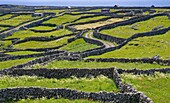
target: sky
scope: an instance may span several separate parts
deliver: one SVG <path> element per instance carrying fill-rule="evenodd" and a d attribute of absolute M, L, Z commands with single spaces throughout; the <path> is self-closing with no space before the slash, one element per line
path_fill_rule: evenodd
<path fill-rule="evenodd" d="M 158 6 L 170 6 L 170 0 L 0 0 L 0 4 L 9 4 L 26 5 L 34 5 L 34 6 L 36 5 L 43 6 L 41 5 L 46 6 L 112 6 L 116 4 L 116 5 L 123 6 L 149 6 L 153 5 Z"/>

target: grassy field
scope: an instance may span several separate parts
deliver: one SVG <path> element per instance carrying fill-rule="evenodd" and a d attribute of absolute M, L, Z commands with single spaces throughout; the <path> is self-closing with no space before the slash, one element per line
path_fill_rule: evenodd
<path fill-rule="evenodd" d="M 94 10 L 90 10 L 87 12 L 101 12 L 101 9 L 95 9 Z M 118 10 L 115 9 L 110 9 L 110 12 L 114 12 Z"/>
<path fill-rule="evenodd" d="M 47 23 L 59 25 L 64 23 L 73 21 L 79 18 L 81 15 L 76 16 L 78 15 L 74 16 L 66 14 L 65 15 L 53 18 L 47 21 L 43 22 L 43 24 L 46 24 Z M 68 20 L 68 18 L 69 18 L 69 19 Z"/>
<path fill-rule="evenodd" d="M 150 9 L 152 10 L 156 10 L 156 13 L 163 12 L 165 12 L 170 11 L 170 9 Z"/>
<path fill-rule="evenodd" d="M 33 100 L 29 99 L 24 100 L 24 99 L 17 102 L 18 103 L 100 103 L 96 101 L 94 101 L 81 99 L 77 100 L 73 100 L 65 99 L 61 98 L 63 99 L 52 99 L 54 98 L 50 99 L 43 98 L 41 99 L 37 99 Z"/>
<path fill-rule="evenodd" d="M 169 103 L 170 93 L 170 87 L 169 89 L 170 81 L 170 75 L 168 74 L 156 74 L 152 76 L 148 76 L 142 75 L 139 76 L 126 74 L 127 75 L 123 75 L 120 77 L 122 77 L 124 82 L 127 83 L 131 84 L 138 90 L 142 92 L 152 99 L 154 102 L 155 103 Z"/>
<path fill-rule="evenodd" d="M 17 38 L 23 40 L 30 37 L 44 37 L 53 38 L 62 36 L 68 34 L 73 34 L 73 32 L 65 28 L 71 24 L 75 24 L 70 27 L 82 31 L 88 28 L 88 31 L 81 35 L 85 37 L 87 36 L 90 37 L 92 32 L 99 27 L 106 25 L 112 24 L 126 20 L 127 20 L 135 16 L 130 16 L 122 18 L 111 18 L 107 20 L 93 23 L 88 23 L 84 24 L 76 25 L 76 23 L 85 22 L 96 20 L 110 17 L 105 15 L 86 18 L 78 20 L 81 16 L 95 15 L 102 10 L 98 9 L 90 10 L 86 11 L 76 7 L 52 10 L 38 10 L 41 8 L 49 8 L 44 6 L 42 7 L 36 7 L 35 12 L 53 12 L 57 15 L 37 26 L 32 27 L 25 30 L 20 30 L 7 37 L 0 41 L 0 59 L 2 59 L 4 53 L 10 56 L 23 55 L 43 53 L 44 52 L 24 51 L 18 51 L 10 52 L 7 50 L 16 49 L 29 49 L 52 48 L 67 44 L 60 48 L 54 50 L 64 50 L 70 52 L 81 52 L 87 50 L 93 49 L 99 47 L 99 46 L 92 44 L 87 43 L 81 38 L 74 41 L 68 44 L 68 39 L 72 38 L 76 35 L 79 31 L 74 32 L 74 36 L 67 36 L 63 38 L 57 40 L 45 41 L 29 41 L 17 44 L 12 44 L 13 40 L 7 40 Z M 56 59 L 51 61 L 37 64 L 22 68 L 25 69 L 37 69 L 41 68 L 54 69 L 95 69 L 114 68 L 128 70 L 136 69 L 139 70 L 146 70 L 155 69 L 170 68 L 170 65 L 168 66 L 155 63 L 146 63 L 138 62 L 134 63 L 108 62 L 85 62 L 86 59 L 91 58 L 140 58 L 152 58 L 156 56 L 160 56 L 160 59 L 170 60 L 170 30 L 168 33 L 152 36 L 140 37 L 132 40 L 118 50 L 111 51 L 100 55 L 92 56 L 85 58 L 81 61 L 59 60 Z M 84 78 L 77 78 L 73 76 L 69 78 L 55 79 L 57 78 L 49 78 L 33 76 L 18 76 L 0 75 L 0 89 L 9 88 L 31 87 L 52 88 L 69 88 L 73 90 L 88 92 L 97 92 L 104 91 L 118 93 L 120 90 L 116 86 L 113 80 L 101 75 L 95 78 L 94 77 Z M 170 74 L 154 73 L 156 74 L 151 76 L 143 75 L 121 74 L 121 78 L 123 81 L 123 83 L 128 83 L 138 90 L 142 92 L 152 99 L 156 103 L 169 103 L 170 93 Z M 100 31 L 100 33 L 106 34 L 108 35 L 126 39 L 137 33 L 148 32 L 154 30 L 159 30 L 170 26 L 170 19 L 166 16 L 158 16 L 147 20 L 135 23 L 128 25 L 120 26 L 113 28 Z M 8 14 L 0 17 L 0 31 L 16 26 L 28 21 L 41 18 L 39 17 L 33 17 L 30 15 L 20 15 L 12 18 L 8 20 L 2 20 L 10 18 L 14 14 Z M 87 99 L 74 100 L 70 100 L 62 98 L 58 99 L 51 98 L 51 99 L 44 98 L 31 100 L 29 98 L 18 101 L 17 103 L 98 103 L 98 101 L 86 100 Z M 21 59 L 4 61 L 0 62 L 0 71 L 8 68 L 26 63 L 33 60 L 38 58 L 26 58 Z M 34 30 L 51 30 L 55 28 L 60 25 L 63 25 L 63 29 L 43 33 L 37 32 L 32 31 Z M 170 11 L 170 9 L 158 9 L 150 8 L 156 10 L 156 13 Z M 110 12 L 121 11 L 125 8 L 111 9 Z M 111 42 L 103 40 L 101 41 L 105 44 L 111 45 Z M 148 11 L 143 13 L 143 15 L 150 15 Z M 67 12 L 63 15 L 60 15 L 59 12 Z M 112 42 L 114 47 L 119 44 Z M 126 14 L 125 12 L 123 13 L 117 13 L 122 15 Z M 14 101 L 10 101 L 6 103 L 14 103 Z M 133 9 L 125 9 L 128 10 L 135 10 Z M 96 12 L 93 15 L 92 12 Z M 72 14 L 78 14 L 76 15 L 70 15 Z M 95 39 L 100 41 L 100 39 Z"/>
<path fill-rule="evenodd" d="M 24 22 L 35 19 L 38 17 L 33 17 L 30 15 L 21 15 L 16 17 L 15 17 L 11 19 L 7 20 L 0 21 L 0 24 L 3 25 L 7 25 L 16 26 Z"/>
<path fill-rule="evenodd" d="M 96 16 L 98 17 L 93 17 L 81 19 L 73 23 L 75 23 L 86 22 L 94 20 L 98 20 L 103 18 L 107 18 L 109 16 Z"/>
<path fill-rule="evenodd" d="M 56 40 L 46 42 L 38 41 L 30 41 L 18 44 L 14 45 L 13 44 L 13 48 L 18 49 L 26 49 L 41 48 L 50 48 L 59 46 L 63 44 L 66 44 L 69 38 L 72 38 L 70 37 L 66 37 Z"/>
<path fill-rule="evenodd" d="M 170 21 L 167 16 L 160 16 L 158 17 L 152 18 L 148 20 L 135 23 L 130 25 L 120 26 L 115 28 L 109 29 L 108 29 L 101 31 L 101 33 L 106 34 L 117 37 L 124 38 L 128 38 L 133 35 L 137 33 L 148 32 L 152 30 L 152 29 L 157 27 L 159 26 L 163 26 L 163 28 L 169 27 L 170 25 Z"/>
<path fill-rule="evenodd" d="M 60 12 L 66 11 L 64 10 L 36 10 L 35 12 L 41 13 L 44 12 L 52 12 L 58 14 Z"/>
<path fill-rule="evenodd" d="M 7 19 L 11 17 L 12 16 L 14 15 L 10 14 L 5 14 L 7 15 L 0 16 L 0 21 L 4 19 Z"/>
<path fill-rule="evenodd" d="M 96 78 L 79 78 L 79 79 L 75 77 L 64 79 L 50 79 L 38 77 L 32 76 L 26 76 L 14 77 L 2 76 L 4 77 L 0 77 L 0 88 L 17 87 L 27 87 L 34 86 L 50 88 L 68 88 L 81 91 L 90 92 L 108 91 L 108 92 L 112 91 L 113 92 L 117 92 L 119 91 L 114 83 L 114 81 L 104 76 L 99 76 Z"/>
<path fill-rule="evenodd" d="M 56 27 L 44 26 L 35 26 L 37 27 L 33 27 L 29 29 L 38 30 L 51 30 L 55 28 Z"/>
<path fill-rule="evenodd" d="M 34 68 L 55 68 L 57 69 L 62 68 L 60 69 L 65 68 L 89 68 L 93 69 L 98 68 L 107 68 L 114 67 L 124 69 L 135 69 L 133 68 L 145 70 L 156 68 L 169 68 L 170 66 L 164 66 L 157 64 L 141 63 L 127 63 L 111 62 L 91 62 L 75 61 L 65 61 L 67 60 L 61 61 L 55 60 L 51 62 L 46 65 L 39 65 L 41 64 L 34 65 L 33 69 Z"/>
<path fill-rule="evenodd" d="M 25 63 L 26 63 L 34 59 L 35 58 L 26 58 L 28 59 L 23 59 L 11 60 L 0 62 L 0 70 L 7 68 L 9 68 L 13 66 L 19 65 Z"/>
<path fill-rule="evenodd" d="M 65 50 L 71 52 L 79 52 L 91 49 L 97 48 L 99 46 L 92 44 L 87 43 L 83 40 L 85 39 L 78 39 L 76 40 L 61 48 L 59 49 L 61 50 Z"/>
<path fill-rule="evenodd" d="M 78 30 L 88 29 L 92 29 L 102 26 L 114 23 L 118 22 L 123 21 L 123 19 L 117 18 L 112 18 L 105 21 L 102 21 L 94 23 L 90 23 L 81 25 L 76 25 L 72 27 L 75 28 Z"/>
<path fill-rule="evenodd" d="M 155 36 L 147 37 L 142 37 L 135 39 L 131 41 L 127 44 L 121 48 L 117 50 L 109 52 L 106 53 L 99 56 L 92 56 L 89 58 L 113 58 L 111 57 L 118 58 L 146 58 L 150 57 L 150 58 L 157 55 L 161 56 L 162 59 L 169 59 L 170 57 L 170 52 L 169 54 L 170 48 L 170 31 L 165 34 Z"/>
<path fill-rule="evenodd" d="M 30 37 L 49 37 L 53 36 L 56 37 L 61 36 L 67 34 L 71 34 L 72 32 L 66 29 L 59 29 L 61 30 L 57 30 L 52 32 L 42 33 L 38 33 L 28 30 L 23 30 L 16 32 L 11 36 L 7 37 L 7 39 L 14 38 L 18 38 L 22 39 Z"/>
<path fill-rule="evenodd" d="M 10 41 L 0 41 L 0 51 L 4 49 L 9 48 L 7 47 L 13 43 Z"/>
<path fill-rule="evenodd" d="M 42 52 L 38 52 L 28 51 L 18 51 L 14 52 L 8 52 L 4 54 L 15 55 L 22 55 L 35 54 L 41 53 Z"/>
<path fill-rule="evenodd" d="M 1 27 L 0 25 L 0 31 L 2 31 L 8 28 L 9 27 Z"/>

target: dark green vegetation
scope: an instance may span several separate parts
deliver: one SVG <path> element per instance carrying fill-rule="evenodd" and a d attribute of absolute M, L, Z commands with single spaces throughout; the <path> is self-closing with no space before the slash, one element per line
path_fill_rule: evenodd
<path fill-rule="evenodd" d="M 148 76 L 144 75 L 138 76 L 126 74 L 122 75 L 122 78 L 125 83 L 129 83 L 133 85 L 136 89 L 144 93 L 151 98 L 152 98 L 155 103 L 168 103 L 169 101 L 170 95 L 170 91 L 169 93 L 170 89 L 169 87 L 170 83 L 170 75 L 168 74 L 163 74 L 157 73 L 159 74 L 156 74 L 152 76 Z"/>
<path fill-rule="evenodd" d="M 35 69 L 46 68 L 50 71 L 50 69 L 95 69 L 112 68 L 116 67 L 117 69 L 130 70 L 134 69 L 141 70 L 146 70 L 155 69 L 162 70 L 162 68 L 170 68 L 170 64 L 152 63 L 148 62 L 144 63 L 140 62 L 121 62 L 117 61 L 113 62 L 96 62 L 98 61 L 85 62 L 86 59 L 95 58 L 127 58 L 132 59 L 151 58 L 156 57 L 163 60 L 170 60 L 170 31 L 163 34 L 159 34 L 151 36 L 139 37 L 130 41 L 119 49 L 101 53 L 101 51 L 106 50 L 109 48 L 114 47 L 120 44 L 114 41 L 102 40 L 105 38 L 97 38 L 93 35 L 94 31 L 111 36 L 120 38 L 127 39 L 135 34 L 161 30 L 170 26 L 170 21 L 168 16 L 157 16 L 144 21 L 133 23 L 129 25 L 117 26 L 111 29 L 105 28 L 100 31 L 98 28 L 109 25 L 114 25 L 118 22 L 120 22 L 138 17 L 166 12 L 170 11 L 170 9 L 153 8 L 149 8 L 140 14 L 141 9 L 115 9 L 111 8 L 109 12 L 108 11 L 102 12 L 102 9 L 107 10 L 106 8 L 75 8 L 77 7 L 69 8 L 69 7 L 57 9 L 56 8 L 48 9 L 45 7 L 40 8 L 36 7 L 37 9 L 32 11 L 39 13 L 50 13 L 48 12 L 56 13 L 56 15 L 38 16 L 34 17 L 30 14 L 20 14 L 16 15 L 12 14 L 6 14 L 0 17 L 0 70 L 8 69 L 9 68 L 27 63 L 33 60 L 38 63 L 19 69 Z M 85 78 L 79 78 L 75 77 L 58 79 L 52 78 L 51 79 L 40 77 L 23 75 L 25 76 L 13 76 L 5 75 L 1 76 L 1 71 L 0 72 L 0 88 L 23 87 L 28 87 L 32 86 L 50 88 L 68 88 L 86 92 L 97 92 L 104 91 L 116 93 L 120 91 L 116 86 L 113 80 L 103 76 Z M 169 92 L 170 74 L 165 74 L 157 73 L 150 76 L 143 75 L 121 74 L 122 83 L 128 83 L 138 90 L 142 92 L 152 99 L 156 103 L 168 103 L 170 96 Z M 97 101 L 87 100 L 89 99 L 77 100 L 70 100 L 61 98 L 59 99 L 50 99 L 44 98 L 32 100 L 28 98 L 18 101 L 20 103 L 97 103 Z M 19 28 L 35 20 L 38 21 L 48 16 L 52 18 L 43 21 L 39 24 L 24 28 L 22 30 L 18 30 Z M 86 54 L 93 52 L 93 55 L 85 57 L 81 57 L 83 53 Z M 8 36 L 9 30 L 17 30 L 17 31 Z M 48 53 L 43 56 L 33 56 L 41 53 Z M 55 51 L 65 51 L 65 53 L 50 53 Z M 41 60 L 39 58 L 44 58 L 48 56 L 50 57 L 45 61 Z M 75 57 L 72 62 L 69 57 Z M 89 38 L 88 41 L 83 39 L 83 37 Z M 157 10 L 151 14 L 151 10 Z M 17 29 L 12 29 L 11 27 L 16 28 Z M 18 58 L 11 58 L 16 56 Z M 9 61 L 5 59 L 10 58 Z M 38 62 L 34 60 L 39 59 Z M 2 36 L 6 33 L 5 37 Z M 105 20 L 99 20 L 109 18 Z M 55 58 L 56 54 L 58 57 Z M 76 24 L 81 23 L 83 24 Z M 103 49 L 96 49 L 99 48 Z"/>

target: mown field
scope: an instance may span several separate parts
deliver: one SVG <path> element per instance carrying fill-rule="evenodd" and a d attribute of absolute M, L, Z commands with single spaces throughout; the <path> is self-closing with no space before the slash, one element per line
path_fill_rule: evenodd
<path fill-rule="evenodd" d="M 124 93 L 115 85 L 117 85 L 113 78 L 101 75 L 99 76 L 92 76 L 96 73 L 87 74 L 79 77 L 73 76 L 66 78 L 63 77 L 57 80 L 57 76 L 63 75 L 53 73 L 56 77 L 47 76 L 47 72 L 44 72 L 40 75 L 36 74 L 28 75 L 21 72 L 17 75 L 17 70 L 17 69 L 28 70 L 32 69 L 37 70 L 41 69 L 54 70 L 66 69 L 71 70 L 85 70 L 108 69 L 113 68 L 125 70 L 137 70 L 142 71 L 154 69 L 159 71 L 166 69 L 167 72 L 158 73 L 156 72 L 146 74 L 136 75 L 136 72 L 130 73 L 119 73 L 124 84 L 130 84 L 140 92 L 142 92 L 148 97 L 156 103 L 168 103 L 170 96 L 170 77 L 169 73 L 170 63 L 170 17 L 166 12 L 170 13 L 170 9 L 151 8 L 143 9 L 132 9 L 126 8 L 122 9 L 114 8 L 109 9 L 108 13 L 102 12 L 103 9 L 108 11 L 108 8 L 70 8 L 46 9 L 49 7 L 45 7 L 41 9 L 33 10 L 37 13 L 56 13 L 56 15 L 38 16 L 32 16 L 32 14 L 17 14 L 8 13 L 0 16 L 0 90 L 7 88 L 38 87 L 41 88 L 68 88 L 72 90 L 76 90 L 89 93 L 94 92 L 101 92 Z M 15 101 L 16 98 L 7 101 L 7 103 L 82 103 L 92 103 L 105 102 L 86 98 L 82 99 L 54 98 L 41 98 L 33 99 L 29 98 L 22 98 Z M 161 16 L 156 16 L 149 19 L 138 22 L 122 25 L 116 25 L 125 21 L 129 21 L 139 19 L 146 16 L 156 15 L 157 14 L 164 14 Z M 145 33 L 148 32 L 145 36 L 132 39 L 123 45 L 121 45 L 125 42 L 120 40 L 127 40 L 132 36 L 139 33 Z M 94 31 L 105 35 L 106 37 L 98 37 L 94 36 Z M 150 59 L 145 61 L 133 61 L 133 59 Z M 157 33 L 157 31 L 164 31 L 165 27 L 169 29 L 165 32 L 161 32 Z M 40 21 L 45 17 L 51 17 L 47 20 Z M 110 61 L 110 58 L 118 59 L 120 60 Z M 153 31 L 155 34 L 151 36 L 148 34 Z M 131 62 L 120 59 L 127 59 L 132 60 Z M 117 43 L 117 39 L 113 39 L 115 37 L 119 39 L 119 43 Z M 7 75 L 13 72 L 16 74 L 12 75 Z M 35 19 L 38 23 L 32 23 Z M 112 39 L 106 35 L 114 37 Z M 149 60 L 153 60 L 155 62 L 150 62 Z M 1 99 L 1 91 L 0 93 L 0 101 Z M 155 10 L 155 13 L 150 12 Z M 28 26 L 28 23 L 33 24 Z M 112 25 L 112 28 L 107 27 Z M 101 58 L 106 60 L 101 61 Z M 65 74 L 71 74 L 70 72 Z"/>

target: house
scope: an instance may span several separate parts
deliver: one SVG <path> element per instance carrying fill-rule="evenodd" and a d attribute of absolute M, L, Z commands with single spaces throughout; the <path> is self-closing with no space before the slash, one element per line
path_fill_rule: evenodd
<path fill-rule="evenodd" d="M 110 9 L 108 8 L 103 8 L 105 9 L 101 9 L 101 13 L 110 13 Z"/>
<path fill-rule="evenodd" d="M 32 17 L 38 17 L 51 16 L 55 16 L 56 14 L 57 13 L 50 12 L 47 12 L 43 13 L 34 13 L 33 12 Z"/>
<path fill-rule="evenodd" d="M 43 17 L 44 15 L 44 13 L 34 13 L 33 12 L 32 17 Z"/>
<path fill-rule="evenodd" d="M 44 14 L 44 16 L 55 16 L 56 14 L 57 13 L 50 12 L 46 12 L 42 14 Z"/>

